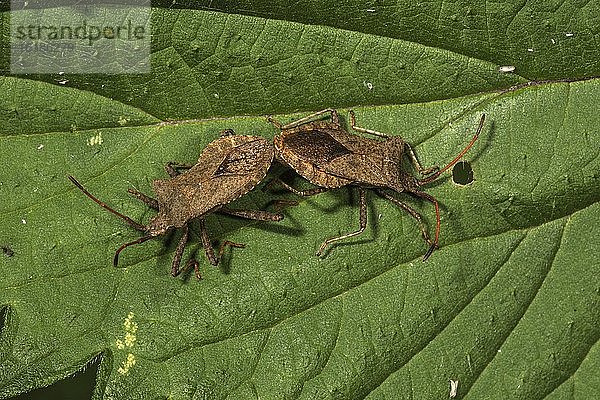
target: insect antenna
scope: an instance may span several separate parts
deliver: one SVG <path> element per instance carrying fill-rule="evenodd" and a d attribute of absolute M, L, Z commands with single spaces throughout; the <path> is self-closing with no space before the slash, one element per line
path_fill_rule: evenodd
<path fill-rule="evenodd" d="M 423 258 L 424 263 L 438 246 L 439 237 L 441 221 L 438 201 L 432 196 L 424 192 L 417 191 L 412 193 L 419 197 L 423 198 L 429 201 L 434 204 L 435 208 L 436 216 L 436 225 L 434 241 L 433 242 Z"/>
<path fill-rule="evenodd" d="M 118 266 L 118 261 L 120 252 L 126 248 L 130 246 L 142 243 L 154 237 L 154 236 L 150 235 L 146 235 L 134 241 L 124 244 L 118 248 L 115 254 L 113 262 L 115 268 L 116 267 Z"/>
<path fill-rule="evenodd" d="M 126 216 L 113 209 L 90 193 L 72 176 L 69 175 L 68 177 L 74 185 L 80 189 L 83 193 L 99 205 L 105 209 L 121 218 L 131 226 L 139 231 L 146 232 L 146 227 Z"/>
<path fill-rule="evenodd" d="M 474 136 L 468 145 L 463 149 L 459 155 L 454 158 L 451 162 L 441 169 L 434 173 L 428 177 L 421 179 L 417 181 L 420 187 L 436 180 L 439 176 L 450 168 L 460 160 L 473 145 L 477 139 L 482 130 L 484 124 L 485 118 L 485 114 L 482 114 L 477 130 Z"/>

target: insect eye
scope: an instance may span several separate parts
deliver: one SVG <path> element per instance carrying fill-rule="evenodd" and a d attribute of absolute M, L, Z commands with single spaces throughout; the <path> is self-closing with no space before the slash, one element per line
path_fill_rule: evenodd
<path fill-rule="evenodd" d="M 452 172 L 452 176 L 453 182 L 459 185 L 467 185 L 473 182 L 474 178 L 473 175 L 473 171 L 471 166 L 469 162 L 465 161 L 460 161 L 453 167 Z"/>

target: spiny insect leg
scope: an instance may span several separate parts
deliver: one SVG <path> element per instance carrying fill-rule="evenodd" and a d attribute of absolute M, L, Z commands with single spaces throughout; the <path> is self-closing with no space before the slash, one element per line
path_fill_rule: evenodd
<path fill-rule="evenodd" d="M 339 117 L 335 109 L 328 108 L 314 113 L 300 119 L 287 124 L 283 125 L 278 121 L 271 116 L 267 116 L 267 121 L 273 124 L 279 129 L 288 129 L 296 127 L 304 124 L 308 122 L 317 117 L 327 113 L 331 113 L 331 120 L 334 125 L 339 125 Z"/>
<path fill-rule="evenodd" d="M 188 260 L 186 264 L 182 269 L 178 271 L 176 276 L 186 272 L 191 269 L 194 269 L 195 275 L 198 280 L 202 280 L 201 274 L 199 270 L 199 265 L 198 261 L 194 258 L 192 258 Z"/>
<path fill-rule="evenodd" d="M 323 242 L 316 254 L 317 256 L 321 256 L 325 248 L 331 243 L 361 234 L 366 229 L 367 223 L 367 213 L 366 192 L 364 188 L 358 186 L 359 195 L 360 217 L 360 227 L 357 231 L 346 234 L 341 236 L 328 239 Z"/>
<path fill-rule="evenodd" d="M 419 224 L 420 229 L 422 233 L 422 235 L 425 240 L 429 245 L 433 245 L 433 243 L 429 237 L 424 223 L 422 220 L 422 216 L 415 210 L 407 204 L 399 200 L 391 195 L 380 189 L 375 189 L 376 193 L 382 197 L 390 201 L 407 212 L 414 218 L 416 219 Z"/>
<path fill-rule="evenodd" d="M 356 126 L 356 123 L 355 114 L 353 110 L 349 110 L 350 118 L 351 123 L 350 124 L 352 129 L 358 132 L 360 132 L 370 134 L 374 136 L 385 138 L 389 138 L 390 136 L 386 134 L 376 131 Z"/>
<path fill-rule="evenodd" d="M 231 136 L 235 135 L 235 131 L 232 129 L 225 129 L 219 132 L 220 137 L 224 137 Z"/>
<path fill-rule="evenodd" d="M 223 207 L 216 212 L 229 215 L 247 219 L 262 221 L 279 221 L 283 220 L 284 216 L 282 214 L 259 210 L 235 210 Z"/>
<path fill-rule="evenodd" d="M 322 193 L 330 190 L 330 188 L 320 187 L 316 187 L 311 189 L 303 190 L 299 190 L 294 188 L 280 179 L 275 179 L 266 186 L 270 187 L 277 183 L 286 189 L 295 194 L 303 197 L 307 197 Z"/>
<path fill-rule="evenodd" d="M 159 209 L 158 201 L 157 200 L 142 193 L 134 189 L 128 189 L 128 193 L 135 197 L 146 204 L 147 205 L 151 208 L 157 210 Z"/>
<path fill-rule="evenodd" d="M 273 116 L 269 115 L 268 117 L 267 115 L 267 122 L 268 122 L 274 125 L 276 128 L 281 130 L 283 127 L 283 125 L 279 121 L 274 119 Z"/>
<path fill-rule="evenodd" d="M 218 265 L 218 261 L 215 256 L 207 231 L 205 226 L 204 219 L 199 219 L 201 239 L 202 244 L 207 258 L 212 265 Z"/>
<path fill-rule="evenodd" d="M 179 268 L 180 266 L 182 256 L 187 242 L 189 237 L 189 229 L 187 224 L 182 227 L 183 233 L 177 246 L 173 259 L 172 264 L 171 275 L 174 277 L 178 276 L 184 270 Z"/>
<path fill-rule="evenodd" d="M 412 147 L 407 143 L 404 144 L 407 150 L 407 154 L 411 162 L 416 170 L 423 176 L 429 175 L 430 174 L 439 170 L 439 166 L 435 166 L 428 168 L 424 168 L 419 161 Z"/>
<path fill-rule="evenodd" d="M 222 256 L 226 247 L 228 246 L 238 248 L 245 248 L 245 244 L 242 244 L 229 241 L 226 240 L 221 243 L 219 247 L 217 263 L 220 262 Z"/>
<path fill-rule="evenodd" d="M 441 221 L 438 201 L 432 196 L 424 192 L 414 191 L 410 193 L 412 193 L 419 197 L 423 198 L 429 201 L 434 204 L 435 208 L 436 216 L 436 225 L 435 236 L 434 240 L 429 249 L 426 253 L 423 258 L 424 263 L 438 246 Z"/>
<path fill-rule="evenodd" d="M 229 246 L 233 247 L 242 248 L 246 245 L 227 241 L 222 242 L 219 249 L 217 257 L 212 247 L 208 233 L 205 226 L 204 219 L 199 219 L 201 238 L 202 244 L 205 251 L 206 256 L 211 264 L 215 266 L 219 264 L 221 257 L 224 251 L 225 246 Z"/>
<path fill-rule="evenodd" d="M 273 204 L 273 207 L 278 214 L 286 208 L 296 206 L 300 203 L 298 201 L 281 199 L 276 199 L 269 202 Z"/>
<path fill-rule="evenodd" d="M 201 280 L 202 278 L 199 269 L 199 265 L 198 261 L 194 258 L 191 258 L 186 264 L 185 271 L 186 271 L 191 268 L 193 268 L 195 273 L 195 276 L 197 280 Z"/>
<path fill-rule="evenodd" d="M 193 165 L 183 164 L 171 161 L 166 164 L 164 168 L 168 175 L 172 178 L 176 177 L 180 174 L 178 170 L 179 169 L 189 169 L 193 167 Z"/>

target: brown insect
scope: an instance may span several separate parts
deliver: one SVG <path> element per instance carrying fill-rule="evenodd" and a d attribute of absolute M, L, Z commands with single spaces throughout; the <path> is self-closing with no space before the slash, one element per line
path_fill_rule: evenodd
<path fill-rule="evenodd" d="M 171 179 L 153 180 L 153 190 L 156 195 L 156 199 L 132 189 L 127 191 L 159 213 L 145 226 L 116 211 L 92 195 L 73 176 L 68 177 L 82 192 L 102 207 L 121 218 L 131 226 L 146 234 L 137 240 L 124 244 L 116 250 L 113 264 L 117 266 L 120 252 L 125 248 L 164 234 L 173 229 L 182 228 L 183 234 L 177 246 L 172 264 L 171 273 L 174 277 L 193 266 L 197 277 L 200 279 L 198 262 L 194 259 L 190 259 L 185 268 L 179 268 L 185 245 L 189 235 L 189 223 L 193 220 L 198 220 L 200 229 L 201 239 L 207 258 L 212 265 L 218 265 L 225 246 L 244 247 L 243 245 L 227 241 L 222 242 L 216 257 L 204 223 L 204 218 L 207 214 L 215 212 L 249 219 L 265 221 L 280 221 L 284 217 L 280 214 L 257 210 L 236 210 L 223 207 L 253 189 L 266 175 L 274 155 L 273 145 L 265 139 L 257 136 L 236 136 L 232 130 L 221 131 L 221 137 L 206 146 L 195 165 L 182 165 L 171 162 L 166 164 L 165 169 Z M 180 174 L 177 169 L 188 169 Z"/>
<path fill-rule="evenodd" d="M 373 130 L 357 127 L 354 112 L 350 111 L 351 126 L 353 130 L 384 138 L 383 142 L 348 133 L 340 124 L 338 113 L 333 109 L 326 109 L 285 125 L 283 125 L 271 117 L 267 119 L 282 131 L 274 139 L 277 158 L 281 160 L 310 182 L 318 187 L 303 191 L 298 190 L 279 180 L 280 185 L 301 196 L 310 196 L 347 185 L 357 186 L 359 194 L 360 216 L 360 228 L 356 231 L 336 237 L 329 238 L 322 243 L 317 253 L 319 257 L 328 245 L 334 242 L 361 234 L 367 227 L 367 208 L 365 188 L 373 189 L 380 196 L 390 201 L 406 211 L 418 221 L 423 237 L 430 246 L 423 259 L 424 262 L 438 246 L 440 227 L 440 215 L 438 201 L 432 196 L 422 190 L 423 186 L 434 181 L 444 172 L 454 165 L 472 147 L 483 127 L 485 115 L 481 117 L 477 131 L 469 144 L 462 150 L 458 156 L 442 169 L 436 166 L 429 168 L 423 168 L 410 145 L 397 136 L 390 136 Z M 420 214 L 407 204 L 388 194 L 385 190 L 410 193 L 434 204 L 436 215 L 436 227 L 434 241 L 430 239 Z M 405 153 L 422 178 L 414 177 L 402 168 L 401 161 Z M 314 118 L 329 113 L 332 121 L 310 121 Z"/>

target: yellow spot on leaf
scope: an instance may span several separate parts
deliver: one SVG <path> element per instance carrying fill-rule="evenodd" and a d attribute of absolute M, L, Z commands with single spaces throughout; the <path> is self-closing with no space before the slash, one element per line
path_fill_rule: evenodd
<path fill-rule="evenodd" d="M 118 368 L 118 372 L 123 375 L 128 374 L 129 370 L 135 365 L 136 361 L 135 356 L 131 353 L 130 352 L 127 356 L 126 360 L 124 361 L 123 366 Z"/>
<path fill-rule="evenodd" d="M 125 345 L 128 347 L 133 347 L 134 343 L 135 343 L 136 337 L 134 334 L 130 333 L 126 333 L 125 338 Z"/>
<path fill-rule="evenodd" d="M 92 137 L 87 140 L 87 144 L 90 146 L 99 145 L 103 143 L 103 139 L 102 138 L 101 133 L 96 134 L 98 135 Z"/>
<path fill-rule="evenodd" d="M 121 350 L 128 348 L 133 348 L 135 344 L 136 340 L 136 334 L 138 327 L 137 323 L 133 322 L 134 316 L 134 312 L 129 312 L 123 323 L 124 329 L 124 340 L 118 339 L 116 341 L 116 347 Z M 127 374 L 131 368 L 135 365 L 136 361 L 133 353 L 128 353 L 127 357 L 117 371 L 123 375 Z"/>
<path fill-rule="evenodd" d="M 128 333 L 135 334 L 137 330 L 138 327 L 137 323 L 133 322 L 134 313 L 130 312 L 124 322 L 124 325 L 126 333 Z"/>

